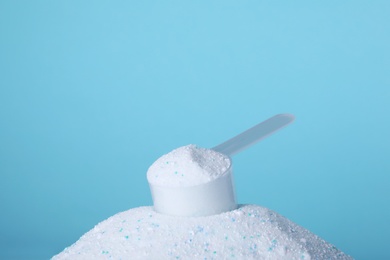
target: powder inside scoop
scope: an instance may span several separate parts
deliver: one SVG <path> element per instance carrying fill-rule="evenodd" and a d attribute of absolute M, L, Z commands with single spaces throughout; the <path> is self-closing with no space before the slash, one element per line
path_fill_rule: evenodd
<path fill-rule="evenodd" d="M 231 164 L 231 161 L 229 157 L 213 150 L 199 147 L 191 144 L 186 146 L 180 147 L 161 157 L 150 166 L 147 173 L 147 178 L 149 183 L 160 186 L 170 186 L 174 187 L 185 186 L 192 186 L 209 182 L 223 175 L 229 168 Z"/>

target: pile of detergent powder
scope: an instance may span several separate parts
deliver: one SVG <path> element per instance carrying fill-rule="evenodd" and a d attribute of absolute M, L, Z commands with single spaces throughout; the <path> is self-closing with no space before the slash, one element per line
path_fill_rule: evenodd
<path fill-rule="evenodd" d="M 353 259 L 309 231 L 273 211 L 266 208 L 254 205 L 241 205 L 237 209 L 209 216 L 195 217 L 181 217 L 158 213 L 150 206 L 131 209 L 117 214 L 100 223 L 84 235 L 75 243 L 52 259 L 200 259 L 208 260 L 213 259 Z M 187 187 L 210 182 L 221 177 L 231 166 L 231 162 L 228 157 L 215 151 L 198 147 L 194 145 L 188 145 L 177 149 L 157 160 L 149 169 L 147 175 L 149 183 L 170 187 Z"/>

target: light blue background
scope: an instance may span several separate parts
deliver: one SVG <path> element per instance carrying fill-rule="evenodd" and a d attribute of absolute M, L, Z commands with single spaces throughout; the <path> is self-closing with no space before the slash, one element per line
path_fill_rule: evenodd
<path fill-rule="evenodd" d="M 0 259 L 47 259 L 70 245 L 97 223 L 118 212 L 152 203 L 145 174 L 149 165 L 161 155 L 177 147 L 191 143 L 209 148 L 277 113 L 286 112 L 295 114 L 297 119 L 294 124 L 259 144 L 234 157 L 235 180 L 239 202 L 258 204 L 272 209 L 305 227 L 357 259 L 390 259 L 388 247 L 390 230 L 390 136 L 390 1 L 164 1 L 43 1 L 22 1 L 0 0 L 0 7 L 0 240 Z"/>

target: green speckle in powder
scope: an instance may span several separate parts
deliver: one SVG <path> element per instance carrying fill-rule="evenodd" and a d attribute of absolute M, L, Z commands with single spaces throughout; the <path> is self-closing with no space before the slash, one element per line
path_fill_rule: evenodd
<path fill-rule="evenodd" d="M 173 173 L 177 175 L 179 173 L 176 171 Z"/>
<path fill-rule="evenodd" d="M 118 231 L 121 232 L 123 231 L 123 228 L 122 228 Z"/>
<path fill-rule="evenodd" d="M 130 237 L 128 235 L 124 237 L 127 239 Z"/>

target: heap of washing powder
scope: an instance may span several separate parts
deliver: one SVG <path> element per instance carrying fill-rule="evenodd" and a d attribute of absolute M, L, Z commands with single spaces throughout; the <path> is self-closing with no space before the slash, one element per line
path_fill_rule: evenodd
<path fill-rule="evenodd" d="M 192 186 L 209 182 L 220 177 L 228 170 L 231 165 L 231 161 L 229 157 L 213 150 L 199 147 L 195 145 L 188 145 L 176 149 L 167 154 L 164 155 L 153 163 L 148 170 L 147 177 L 149 183 L 159 186 L 171 186 L 175 187 Z"/>
<path fill-rule="evenodd" d="M 329 259 L 353 259 L 312 233 L 269 209 L 254 205 L 242 205 L 236 209 L 218 214 L 199 217 L 184 217 L 172 216 L 158 213 L 151 207 L 141 207 L 128 210 L 117 214 L 100 223 L 84 235 L 75 243 L 52 258 L 56 260 L 65 259 L 198 259 Z M 207 183 L 224 175 L 231 168 L 231 161 L 229 157 L 209 149 L 200 148 L 193 145 L 188 145 L 177 149 L 157 160 L 148 170 L 147 177 L 150 183 L 167 187 L 187 187 Z"/>
<path fill-rule="evenodd" d="M 54 257 L 55 260 L 66 259 L 215 259 L 300 259 L 352 259 L 352 258 L 307 230 L 297 225 L 286 218 L 268 209 L 253 205 L 244 205 L 235 210 L 206 217 L 175 217 L 156 213 L 152 207 L 142 207 L 129 210 L 115 215 L 100 223 L 84 235 L 73 245 Z"/>

